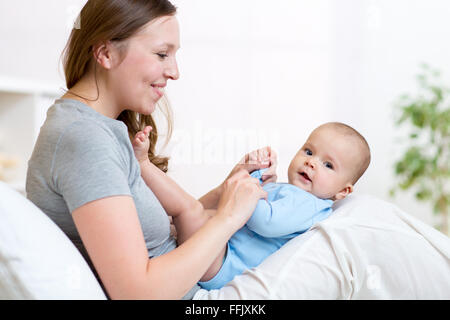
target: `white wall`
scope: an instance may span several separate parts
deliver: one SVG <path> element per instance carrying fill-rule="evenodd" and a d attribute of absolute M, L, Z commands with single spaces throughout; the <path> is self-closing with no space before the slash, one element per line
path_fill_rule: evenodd
<path fill-rule="evenodd" d="M 415 77 L 420 72 L 419 63 L 426 62 L 442 71 L 447 84 L 450 84 L 450 67 L 448 60 L 450 45 L 446 40 L 450 24 L 447 18 L 450 12 L 450 3 L 438 0 L 427 1 L 419 0 L 399 0 L 393 1 L 385 0 L 367 1 L 343 0 L 336 7 L 335 23 L 336 37 L 335 55 L 336 59 L 334 65 L 338 67 L 334 86 L 336 99 L 334 109 L 337 114 L 342 113 L 342 120 L 347 119 L 362 131 L 371 145 L 373 156 L 373 161 L 364 178 L 358 186 L 360 192 L 370 193 L 397 203 L 406 210 L 430 224 L 437 222 L 428 205 L 416 202 L 411 193 L 401 194 L 394 200 L 389 198 L 386 192 L 394 185 L 392 164 L 399 158 L 402 146 L 398 144 L 402 133 L 393 126 L 393 104 L 401 93 L 414 93 L 417 89 Z"/>
<path fill-rule="evenodd" d="M 16 0 L 12 1 L 0 0 L 0 32 L 1 38 L 0 49 L 0 75 L 42 82 L 55 83 L 55 85 L 64 85 L 64 78 L 62 70 L 59 66 L 59 60 L 61 52 L 67 40 L 74 17 L 86 1 L 80 0 Z"/>
<path fill-rule="evenodd" d="M 392 164 L 398 156 L 397 138 L 398 132 L 393 126 L 392 104 L 400 94 L 415 89 L 414 76 L 419 72 L 418 63 L 426 62 L 442 70 L 449 80 L 450 67 L 447 61 L 450 49 L 448 39 L 450 2 L 443 0 L 314 0 L 228 0 L 173 0 L 179 9 L 178 17 L 181 27 L 181 47 L 178 56 L 181 78 L 169 84 L 168 92 L 175 114 L 175 133 L 165 153 L 172 154 L 171 175 L 195 196 L 199 196 L 222 181 L 232 167 L 247 151 L 270 144 L 279 152 L 279 181 L 285 181 L 288 164 L 311 130 L 322 122 L 334 120 L 346 122 L 359 130 L 369 141 L 373 155 L 372 165 L 357 186 L 357 192 L 368 193 L 395 203 L 431 225 L 435 221 L 428 206 L 415 203 L 410 195 L 389 199 L 388 190 L 393 185 Z M 80 8 L 86 1 L 66 0 L 0 0 L 0 30 L 2 38 L 0 54 L 0 75 L 4 75 L 64 85 L 62 71 L 58 70 L 59 56 L 69 33 L 68 25 L 73 21 L 75 8 Z"/>
<path fill-rule="evenodd" d="M 182 78 L 170 85 L 169 92 L 175 111 L 177 132 L 173 141 L 175 145 L 174 161 L 180 163 L 172 167 L 172 175 L 183 183 L 185 187 L 198 196 L 222 181 L 234 164 L 248 151 L 270 144 L 278 151 L 280 164 L 279 175 L 281 180 L 286 180 L 286 173 L 289 162 L 308 134 L 316 125 L 331 118 L 330 92 L 332 88 L 330 75 L 331 61 L 330 21 L 333 13 L 327 1 L 279 1 L 275 7 L 272 1 L 178 1 L 182 41 L 178 59 Z"/>

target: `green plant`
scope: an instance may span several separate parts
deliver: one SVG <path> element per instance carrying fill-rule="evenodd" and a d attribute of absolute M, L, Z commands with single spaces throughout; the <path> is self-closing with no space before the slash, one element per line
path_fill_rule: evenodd
<path fill-rule="evenodd" d="M 398 178 L 397 184 L 390 190 L 393 197 L 396 190 L 414 190 L 416 199 L 432 203 L 434 213 L 440 216 L 442 223 L 436 227 L 444 233 L 448 235 L 448 217 L 450 205 L 450 192 L 449 188 L 450 176 L 450 106 L 448 98 L 450 93 L 450 89 L 443 86 L 440 73 L 423 63 L 422 67 L 423 71 L 417 78 L 419 85 L 419 91 L 417 96 L 404 95 L 399 98 L 396 107 L 398 114 L 395 125 L 405 127 L 409 130 L 406 150 L 401 158 L 395 164 L 395 173 Z"/>

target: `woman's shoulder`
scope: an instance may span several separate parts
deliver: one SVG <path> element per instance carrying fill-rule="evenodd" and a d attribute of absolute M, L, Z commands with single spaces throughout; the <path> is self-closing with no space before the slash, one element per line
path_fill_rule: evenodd
<path fill-rule="evenodd" d="M 86 144 L 90 144 L 98 142 L 116 141 L 124 138 L 128 139 L 128 135 L 126 127 L 122 122 L 112 119 L 106 117 L 101 115 L 89 107 L 77 101 L 69 99 L 59 99 L 48 109 L 47 117 L 41 129 L 40 135 L 45 136 L 46 140 L 51 140 L 57 144 L 62 140 L 66 142 L 74 143 L 78 142 Z"/>
<path fill-rule="evenodd" d="M 40 170 L 43 166 L 48 169 L 53 168 L 54 164 L 60 160 L 64 163 L 68 162 L 70 157 L 75 157 L 70 161 L 83 161 L 83 156 L 91 160 L 84 159 L 91 162 L 98 158 L 107 157 L 123 160 L 128 159 L 132 148 L 127 144 L 130 144 L 126 127 L 124 124 L 114 126 L 115 123 L 113 119 L 109 122 L 97 117 L 93 116 L 89 110 L 84 110 L 75 104 L 65 101 L 57 100 L 49 109 L 47 113 L 47 117 L 41 129 L 29 162 L 30 171 L 34 168 Z"/>
<path fill-rule="evenodd" d="M 58 144 L 62 143 L 79 143 L 88 145 L 96 143 L 106 143 L 115 141 L 115 135 L 113 131 L 102 123 L 100 123 L 88 118 L 80 118 L 78 119 L 73 119 L 73 121 L 64 126 L 64 128 L 58 133 L 59 135 Z"/>

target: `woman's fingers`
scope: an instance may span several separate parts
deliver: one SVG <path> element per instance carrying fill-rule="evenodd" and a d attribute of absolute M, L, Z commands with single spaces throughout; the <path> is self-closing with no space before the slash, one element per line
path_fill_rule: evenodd
<path fill-rule="evenodd" d="M 267 192 L 261 187 L 259 179 L 255 178 L 249 178 L 249 182 L 253 184 L 254 192 L 256 192 L 256 194 L 255 195 L 258 200 L 262 198 L 266 199 L 267 201 Z"/>
<path fill-rule="evenodd" d="M 250 177 L 247 172 L 240 171 L 231 178 L 227 180 L 218 206 L 219 211 L 233 218 L 239 228 L 249 219 L 255 208 L 258 201 L 263 198 L 267 199 L 267 192 L 263 190 L 259 184 L 258 179 Z"/>
<path fill-rule="evenodd" d="M 243 169 L 241 169 L 236 172 L 229 178 L 226 181 L 229 183 L 233 183 L 233 182 L 241 179 L 250 177 L 250 176 L 247 170 Z"/>
<path fill-rule="evenodd" d="M 263 186 L 268 183 L 271 182 L 275 182 L 277 181 L 276 164 L 272 164 L 267 171 L 266 171 L 262 174 L 261 178 L 263 182 Z"/>
<path fill-rule="evenodd" d="M 263 199 L 267 200 L 268 198 L 268 194 L 259 184 L 259 180 L 258 183 L 258 189 L 257 187 L 258 195 L 257 193 L 258 200 L 261 199 Z"/>
<path fill-rule="evenodd" d="M 264 186 L 269 183 L 275 183 L 277 180 L 277 175 L 275 174 L 273 175 L 263 175 L 262 178 L 263 181 L 262 186 Z"/>
<path fill-rule="evenodd" d="M 241 169 L 226 181 L 229 185 L 234 183 L 238 181 L 242 181 L 254 184 L 257 188 L 259 191 L 259 189 L 263 191 L 264 198 L 266 198 L 267 194 L 262 188 L 261 188 L 259 179 L 251 177 L 247 171 L 243 169 Z"/>

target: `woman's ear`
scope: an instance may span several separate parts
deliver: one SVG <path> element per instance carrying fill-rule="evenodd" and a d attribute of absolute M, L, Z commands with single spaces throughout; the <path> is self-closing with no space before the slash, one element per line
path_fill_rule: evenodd
<path fill-rule="evenodd" d="M 353 185 L 351 184 L 347 184 L 342 190 L 335 195 L 334 199 L 337 200 L 341 200 L 343 199 L 348 195 L 353 192 Z"/>
<path fill-rule="evenodd" d="M 116 52 L 116 48 L 112 45 L 110 41 L 105 41 L 93 46 L 93 53 L 95 61 L 101 66 L 106 69 L 111 69 L 114 64 Z"/>

